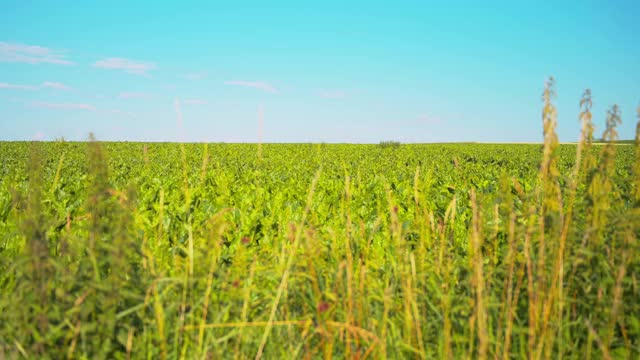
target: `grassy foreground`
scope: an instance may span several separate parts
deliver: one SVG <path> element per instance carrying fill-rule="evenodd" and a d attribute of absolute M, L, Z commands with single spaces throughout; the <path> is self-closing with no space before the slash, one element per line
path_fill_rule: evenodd
<path fill-rule="evenodd" d="M 629 358 L 640 358 L 640 145 L 613 146 L 620 117 L 616 106 L 609 111 L 603 146 L 595 146 L 588 91 L 581 102 L 582 141 L 576 145 L 559 145 L 555 134 L 556 118 L 551 83 L 544 92 L 544 145 L 312 145 L 84 143 L 0 143 L 0 358 L 171 359 L 175 358 L 360 358 Z"/>

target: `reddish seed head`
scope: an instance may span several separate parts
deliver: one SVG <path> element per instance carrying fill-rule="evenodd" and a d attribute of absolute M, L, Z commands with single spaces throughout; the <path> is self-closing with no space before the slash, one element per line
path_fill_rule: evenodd
<path fill-rule="evenodd" d="M 398 207 L 396 206 L 393 207 L 393 212 L 396 213 L 398 213 Z"/>
<path fill-rule="evenodd" d="M 322 313 L 328 310 L 329 306 L 329 304 L 325 302 L 320 302 L 317 306 L 317 308 L 318 312 Z"/>
<path fill-rule="evenodd" d="M 240 283 L 239 280 L 235 280 L 232 284 L 234 288 L 235 286 L 235 288 L 239 287 Z"/>
<path fill-rule="evenodd" d="M 241 241 L 243 245 L 244 243 L 245 245 L 249 243 L 250 241 L 248 237 L 243 237 Z"/>

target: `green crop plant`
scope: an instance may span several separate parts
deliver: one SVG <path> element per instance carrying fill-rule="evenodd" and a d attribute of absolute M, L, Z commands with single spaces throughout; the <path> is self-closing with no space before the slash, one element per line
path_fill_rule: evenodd
<path fill-rule="evenodd" d="M 595 141 L 591 91 L 585 91 L 580 102 L 580 138 L 577 144 L 560 144 L 556 131 L 555 82 L 550 78 L 542 94 L 543 144 L 401 144 L 393 141 L 366 145 L 334 144 L 225 144 L 98 142 L 0 142 L 0 359 L 142 359 L 404 358 L 587 359 L 640 357 L 640 140 L 640 108 L 635 143 L 617 141 L 621 110 L 615 105 L 606 114 L 603 144 Z"/>

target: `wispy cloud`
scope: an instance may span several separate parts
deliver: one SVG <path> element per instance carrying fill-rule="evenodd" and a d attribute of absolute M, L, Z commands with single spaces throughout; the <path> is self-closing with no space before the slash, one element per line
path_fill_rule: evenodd
<path fill-rule="evenodd" d="M 93 66 L 98 68 L 107 69 L 121 70 L 131 74 L 147 76 L 149 71 L 156 69 L 156 64 L 149 62 L 143 62 L 129 59 L 121 58 L 108 58 L 100 60 L 95 62 Z"/>
<path fill-rule="evenodd" d="M 132 118 L 136 116 L 133 113 L 116 109 L 112 109 L 108 111 L 109 113 L 117 115 L 121 115 L 123 116 Z"/>
<path fill-rule="evenodd" d="M 35 86 L 23 85 L 4 83 L 0 83 L 0 89 L 8 89 L 27 90 L 37 90 L 37 87 Z"/>
<path fill-rule="evenodd" d="M 195 81 L 196 80 L 201 80 L 207 77 L 209 73 L 205 72 L 192 72 L 194 73 L 189 73 L 182 75 L 182 78 L 189 80 Z"/>
<path fill-rule="evenodd" d="M 186 99 L 182 101 L 183 104 L 188 105 L 203 105 L 208 104 L 208 102 L 207 100 L 197 99 Z"/>
<path fill-rule="evenodd" d="M 32 102 L 31 105 L 37 107 L 52 109 L 67 110 L 75 110 L 96 111 L 95 107 L 89 104 L 79 103 L 56 103 L 36 102 Z"/>
<path fill-rule="evenodd" d="M 148 94 L 140 92 L 123 92 L 119 94 L 118 97 L 122 99 L 139 99 L 148 98 L 149 96 Z"/>
<path fill-rule="evenodd" d="M 73 62 L 69 61 L 63 51 L 51 49 L 50 48 L 34 45 L 29 45 L 18 43 L 0 42 L 0 62 L 9 62 L 35 64 L 39 64 L 44 63 L 62 65 L 73 65 Z"/>
<path fill-rule="evenodd" d="M 416 119 L 416 123 L 421 124 L 438 124 L 442 122 L 442 120 L 440 117 L 434 116 L 424 113 L 419 115 Z"/>
<path fill-rule="evenodd" d="M 177 119 L 178 141 L 182 142 L 183 140 L 184 142 L 184 132 L 183 121 L 179 98 L 176 98 L 174 103 Z"/>
<path fill-rule="evenodd" d="M 27 85 L 23 85 L 4 83 L 0 83 L 0 89 L 7 89 L 30 90 L 37 90 L 43 88 L 49 88 L 59 90 L 71 90 L 70 87 L 61 83 L 53 82 L 49 82 L 47 81 L 38 86 Z"/>
<path fill-rule="evenodd" d="M 334 89 L 334 90 L 323 89 L 318 92 L 318 96 L 319 96 L 326 99 L 344 99 L 348 97 L 348 92 L 344 90 L 338 90 Z"/>
<path fill-rule="evenodd" d="M 230 85 L 246 87 L 257 89 L 267 92 L 272 93 L 278 93 L 278 91 L 275 87 L 268 83 L 260 81 L 248 81 L 234 80 L 224 82 L 226 85 Z"/>
<path fill-rule="evenodd" d="M 46 81 L 47 82 L 43 82 L 41 85 L 42 88 L 50 88 L 58 90 L 68 90 L 72 89 L 68 86 L 64 84 L 56 82 L 52 82 Z"/>

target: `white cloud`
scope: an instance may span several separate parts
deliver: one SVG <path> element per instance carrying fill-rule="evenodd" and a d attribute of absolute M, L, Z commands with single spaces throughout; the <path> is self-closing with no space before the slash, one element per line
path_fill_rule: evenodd
<path fill-rule="evenodd" d="M 42 88 L 50 88 L 58 90 L 68 90 L 72 89 L 70 87 L 66 85 L 61 83 L 53 82 L 45 81 L 47 82 L 43 82 L 41 85 Z"/>
<path fill-rule="evenodd" d="M 149 95 L 145 93 L 139 92 L 123 92 L 119 94 L 118 97 L 122 99 L 141 99 L 149 97 Z"/>
<path fill-rule="evenodd" d="M 188 80 L 192 80 L 193 81 L 197 80 L 201 80 L 207 77 L 209 73 L 205 72 L 192 72 L 194 73 L 189 73 L 182 75 L 182 77 Z"/>
<path fill-rule="evenodd" d="M 61 83 L 54 82 L 50 82 L 46 81 L 48 82 L 43 82 L 40 86 L 22 85 L 13 84 L 5 83 L 0 83 L 0 89 L 8 89 L 29 90 L 37 90 L 43 88 L 49 88 L 59 90 L 71 90 L 71 88 Z"/>
<path fill-rule="evenodd" d="M 186 99 L 182 101 L 183 104 L 188 105 L 203 105 L 208 104 L 208 102 L 207 100 L 197 99 Z"/>
<path fill-rule="evenodd" d="M 32 102 L 31 105 L 37 107 L 52 109 L 67 110 L 77 110 L 96 111 L 95 107 L 89 104 L 79 103 L 56 103 L 36 102 Z"/>
<path fill-rule="evenodd" d="M 278 93 L 278 91 L 275 87 L 268 83 L 260 81 L 250 81 L 234 80 L 226 81 L 225 84 L 230 85 L 246 87 L 257 89 L 267 92 L 272 93 Z"/>
<path fill-rule="evenodd" d="M 136 116 L 133 113 L 116 109 L 112 109 L 108 111 L 110 112 L 109 113 L 117 115 L 121 115 L 123 116 L 132 118 Z"/>
<path fill-rule="evenodd" d="M 346 91 L 342 90 L 331 90 L 323 89 L 325 90 L 320 90 L 318 95 L 323 98 L 330 99 L 343 99 L 347 97 L 348 97 L 348 93 Z"/>
<path fill-rule="evenodd" d="M 5 83 L 0 83 L 0 89 L 9 89 L 28 90 L 37 90 L 37 87 L 33 86 L 25 85 L 21 85 Z"/>
<path fill-rule="evenodd" d="M 39 64 L 44 63 L 62 65 L 73 65 L 73 62 L 68 60 L 62 51 L 50 49 L 50 48 L 34 45 L 29 45 L 17 43 L 0 42 L 0 62 L 9 62 L 33 64 Z"/>
<path fill-rule="evenodd" d="M 424 113 L 420 115 L 419 115 L 416 120 L 418 124 L 438 124 L 442 122 L 442 119 L 438 117 L 429 115 L 429 114 Z"/>
<path fill-rule="evenodd" d="M 147 76 L 149 71 L 156 69 L 155 63 L 144 62 L 122 58 L 107 58 L 98 61 L 93 64 L 93 66 L 98 68 L 107 69 L 121 70 L 131 74 Z"/>

